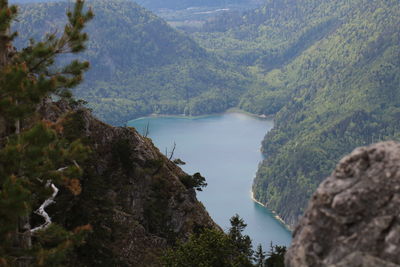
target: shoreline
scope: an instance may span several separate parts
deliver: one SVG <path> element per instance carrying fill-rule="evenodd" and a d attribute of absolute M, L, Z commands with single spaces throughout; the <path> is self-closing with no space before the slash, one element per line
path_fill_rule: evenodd
<path fill-rule="evenodd" d="M 244 114 L 249 116 L 254 117 L 261 119 L 274 119 L 274 115 L 270 115 L 262 114 L 261 115 L 252 113 L 238 108 L 230 108 L 225 111 L 226 112 L 220 113 L 219 114 L 233 113 L 237 113 Z"/>
<path fill-rule="evenodd" d="M 275 211 L 271 210 L 268 208 L 262 203 L 256 199 L 254 198 L 254 194 L 252 190 L 250 192 L 251 198 L 253 201 L 254 202 L 263 207 L 269 211 L 273 214 L 275 219 L 279 221 L 288 231 L 292 232 L 293 230 Z"/>
<path fill-rule="evenodd" d="M 160 114 L 154 113 L 144 116 L 133 119 L 128 121 L 127 123 L 134 121 L 143 119 L 151 117 L 152 118 L 158 117 L 171 118 L 192 119 L 198 119 L 207 117 L 232 113 L 237 113 L 246 115 L 252 117 L 264 120 L 273 119 L 274 119 L 274 115 L 266 115 L 264 114 L 260 115 L 256 114 L 237 108 L 229 108 L 223 112 L 206 114 L 193 116 L 189 115 L 181 114 Z"/>

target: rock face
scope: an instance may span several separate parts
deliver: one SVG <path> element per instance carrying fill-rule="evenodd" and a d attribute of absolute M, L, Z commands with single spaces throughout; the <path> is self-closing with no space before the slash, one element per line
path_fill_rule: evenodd
<path fill-rule="evenodd" d="M 158 258 L 164 249 L 169 247 L 178 240 L 185 240 L 192 233 L 202 228 L 218 228 L 202 205 L 196 198 L 195 191 L 187 188 L 180 182 L 181 178 L 187 176 L 179 167 L 159 152 L 150 139 L 139 135 L 134 128 L 113 127 L 97 120 L 86 109 L 74 108 L 62 103 L 44 105 L 41 109 L 44 118 L 62 125 L 62 134 L 65 138 L 73 140 L 79 137 L 91 150 L 89 159 L 82 168 L 85 172 L 81 181 L 82 187 L 81 195 L 73 196 L 65 190 L 57 197 L 56 202 L 49 210 L 56 222 L 69 229 L 82 225 L 90 224 L 94 229 L 87 238 L 85 244 L 72 253 L 72 265 L 83 266 L 159 266 Z"/>
<path fill-rule="evenodd" d="M 285 263 L 287 267 L 319 266 L 400 266 L 400 144 L 395 142 L 384 142 L 367 147 L 359 148 L 341 160 L 333 174 L 322 183 L 314 194 L 304 215 L 293 233 L 294 239 L 285 259 Z"/>

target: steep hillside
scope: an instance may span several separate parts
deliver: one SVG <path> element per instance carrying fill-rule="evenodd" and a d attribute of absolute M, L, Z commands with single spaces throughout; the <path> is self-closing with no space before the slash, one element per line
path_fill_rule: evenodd
<path fill-rule="evenodd" d="M 400 139 L 399 115 L 400 111 L 400 7 L 397 1 L 359 1 L 347 2 L 348 11 L 344 17 L 340 17 L 341 24 L 328 35 L 310 46 L 290 63 L 281 68 L 270 73 L 280 78 L 281 90 L 292 91 L 289 103 L 277 114 L 275 127 L 266 137 L 263 143 L 263 150 L 267 157 L 258 171 L 254 186 L 255 197 L 275 210 L 292 226 L 302 213 L 307 201 L 321 180 L 331 172 L 336 161 L 343 155 L 358 146 L 368 144 L 379 140 Z M 336 1 L 335 6 L 339 5 L 342 1 Z"/>
<path fill-rule="evenodd" d="M 88 49 L 83 57 L 91 62 L 92 68 L 87 74 L 85 82 L 75 94 L 89 102 L 96 115 L 108 122 L 117 123 L 122 123 L 139 116 L 155 113 L 186 114 L 195 114 L 219 112 L 236 105 L 239 97 L 248 83 L 245 73 L 230 65 L 210 55 L 196 44 L 193 40 L 168 26 L 164 21 L 129 0 L 119 0 L 111 1 L 99 0 L 87 3 L 94 9 L 95 17 L 87 29 L 90 39 Z M 28 5 L 23 6 L 17 29 L 20 33 L 19 41 L 24 43 L 31 35 L 40 36 L 44 32 L 50 32 L 62 25 L 65 11 L 69 7 L 67 2 Z"/>
<path fill-rule="evenodd" d="M 311 194 L 322 179 L 332 171 L 335 162 L 344 154 L 349 152 L 355 147 L 380 140 L 400 138 L 399 113 L 400 93 L 400 7 L 397 1 L 368 1 L 364 0 L 350 1 L 339 0 L 331 1 L 289 0 L 283 1 L 269 0 L 264 7 L 243 13 L 227 13 L 205 24 L 202 30 L 192 35 L 207 49 L 247 67 L 257 78 L 258 86 L 252 87 L 242 96 L 238 107 L 259 114 L 276 114 L 275 127 L 266 137 L 263 143 L 263 150 L 267 158 L 259 169 L 253 187 L 256 198 L 281 215 L 289 224 L 294 225 L 301 214 Z"/>
<path fill-rule="evenodd" d="M 54 220 L 68 229 L 73 229 L 78 226 L 90 224 L 93 229 L 87 238 L 85 244 L 71 253 L 68 266 L 158 266 L 160 254 L 179 240 L 186 240 L 190 234 L 205 228 L 219 229 L 209 216 L 201 203 L 197 201 L 194 189 L 186 187 L 180 180 L 192 178 L 158 151 L 149 139 L 140 135 L 132 128 L 116 128 L 95 119 L 87 110 L 77 107 L 73 108 L 64 102 L 54 104 L 48 103 L 39 110 L 46 120 L 62 124 L 62 135 L 69 140 L 81 139 L 91 149 L 90 158 L 82 167 L 84 174 L 81 181 L 82 191 L 75 196 L 66 190 L 61 190 L 61 194 L 57 196 L 57 203 L 47 209 Z"/>
<path fill-rule="evenodd" d="M 263 63 L 263 67 L 270 69 L 283 63 L 288 61 L 297 55 L 315 41 L 327 35 L 331 29 L 338 25 L 340 17 L 345 15 L 348 9 L 337 1 L 333 2 L 323 1 L 301 1 L 287 0 L 283 1 L 271 0 L 267 0 L 261 8 L 251 10 L 243 13 L 233 12 L 227 12 L 208 21 L 199 32 L 193 35 L 205 46 L 210 49 L 234 58 L 242 63 L 253 65 L 256 63 Z"/>
<path fill-rule="evenodd" d="M 342 27 L 352 17 L 357 13 L 362 6 L 362 2 L 349 3 L 345 1 L 298 1 L 288 0 L 284 1 L 268 0 L 263 7 L 242 13 L 228 12 L 211 20 L 203 26 L 201 30 L 191 35 L 208 50 L 239 64 L 249 66 L 249 70 L 256 78 L 256 86 L 251 86 L 242 97 L 238 107 L 259 114 L 273 114 L 279 111 L 291 98 L 291 94 L 297 86 L 286 86 L 292 77 L 285 76 L 285 67 L 289 65 L 304 52 L 315 44 L 324 39 L 329 40 L 330 36 Z M 379 27 L 372 30 L 377 34 L 385 35 L 386 29 L 382 29 L 387 25 L 390 28 L 396 27 L 393 21 L 381 21 Z M 374 0 L 372 9 L 378 9 L 380 5 L 389 6 L 396 5 L 393 1 L 378 2 Z M 354 34 L 365 29 L 354 28 Z M 360 50 L 354 53 L 362 53 Z"/>
<path fill-rule="evenodd" d="M 241 65 L 249 66 L 250 71 L 256 78 L 256 84 L 248 88 L 247 92 L 241 99 L 238 107 L 259 114 L 273 114 L 279 111 L 287 102 L 290 98 L 290 94 L 293 88 L 284 88 L 284 79 L 280 72 L 272 70 L 283 68 L 316 42 L 326 37 L 341 24 L 341 19 L 348 11 L 348 7 L 337 2 L 333 3 L 326 1 L 296 1 L 290 0 L 284 1 L 268 0 L 263 7 L 242 13 L 228 12 L 211 20 L 203 26 L 202 30 L 193 34 L 194 38 L 204 47 L 208 50 L 216 53 L 222 57 Z"/>

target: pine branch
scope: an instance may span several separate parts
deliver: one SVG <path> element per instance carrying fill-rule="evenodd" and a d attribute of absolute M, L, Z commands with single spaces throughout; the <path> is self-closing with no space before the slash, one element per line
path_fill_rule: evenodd
<path fill-rule="evenodd" d="M 35 71 L 41 67 L 41 65 L 52 59 L 58 54 L 60 54 L 60 51 L 58 49 L 53 52 L 48 54 L 48 55 L 44 57 L 38 62 L 33 66 L 29 67 L 29 71 L 30 73 L 34 73 Z"/>

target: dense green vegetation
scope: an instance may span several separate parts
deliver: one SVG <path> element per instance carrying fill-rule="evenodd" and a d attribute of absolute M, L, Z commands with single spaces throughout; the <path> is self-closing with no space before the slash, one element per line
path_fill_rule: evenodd
<path fill-rule="evenodd" d="M 180 176 L 180 181 L 184 184 L 186 188 L 190 189 L 194 189 L 198 191 L 202 191 L 205 186 L 206 188 L 207 184 L 205 179 L 200 173 L 196 173 L 193 175 L 189 175 L 181 177 Z"/>
<path fill-rule="evenodd" d="M 165 22 L 131 1 L 117 0 L 113 1 L 99 1 L 89 2 L 97 16 L 88 26 L 88 32 L 91 37 L 87 51 L 82 57 L 90 61 L 92 67 L 88 73 L 85 82 L 76 93 L 80 97 L 86 99 L 97 115 L 106 121 L 120 124 L 136 117 L 153 113 L 186 114 L 193 115 L 220 112 L 237 105 L 239 97 L 250 82 L 246 71 L 236 67 L 209 54 L 190 38 L 168 26 Z M 27 5 L 22 8 L 20 22 L 17 27 L 21 34 L 20 43 L 24 43 L 30 35 L 39 36 L 44 32 L 52 31 L 56 27 L 63 24 L 62 14 L 68 5 L 67 3 L 44 3 L 46 4 Z"/>
<path fill-rule="evenodd" d="M 253 187 L 256 198 L 278 212 L 289 224 L 294 224 L 306 205 L 309 198 L 321 180 L 331 172 L 339 158 L 356 147 L 381 140 L 400 138 L 399 110 L 400 96 L 400 8 L 397 1 L 312 1 L 268 1 L 265 7 L 243 14 L 228 14 L 205 25 L 203 31 L 195 34 L 197 40 L 208 49 L 249 67 L 252 72 L 259 77 L 258 82 L 265 85 L 252 88 L 242 96 L 239 107 L 257 113 L 277 113 L 275 127 L 266 137 L 263 143 L 263 150 L 267 157 L 260 168 Z"/>
<path fill-rule="evenodd" d="M 254 187 L 256 197 L 281 214 L 286 221 L 293 224 L 302 213 L 310 196 L 322 179 L 330 173 L 339 159 L 356 147 L 387 139 L 399 139 L 400 135 L 399 115 L 400 111 L 400 8 L 396 1 L 355 1 L 350 10 L 339 27 L 327 37 L 311 46 L 291 63 L 281 70 L 286 88 L 293 90 L 290 102 L 276 115 L 276 128 L 268 134 L 263 143 L 264 152 L 269 156 L 258 172 Z"/>
<path fill-rule="evenodd" d="M 314 1 L 282 1 L 268 0 L 263 7 L 242 13 L 236 12 L 226 13 L 211 20 L 204 25 L 200 31 L 193 34 L 194 38 L 204 47 L 213 52 L 242 66 L 248 66 L 256 81 L 256 86 L 250 86 L 244 96 L 240 99 L 239 107 L 257 114 L 275 114 L 289 101 L 291 92 L 294 88 L 286 87 L 285 78 L 279 69 L 283 68 L 316 42 L 327 36 L 341 23 L 338 17 L 334 16 L 335 12 L 342 15 L 346 12 L 336 8 L 336 3 L 326 3 L 323 7 Z"/>
<path fill-rule="evenodd" d="M 247 225 L 237 214 L 230 219 L 231 227 L 226 234 L 219 230 L 215 229 L 202 229 L 197 233 L 192 235 L 187 242 L 178 243 L 176 247 L 167 251 L 162 260 L 163 266 L 174 267 L 184 267 L 188 266 L 195 267 L 211 266 L 226 267 L 232 266 L 249 267 L 253 266 L 262 267 L 283 267 L 284 256 L 286 252 L 286 247 L 278 246 L 272 246 L 268 254 L 265 253 L 260 244 L 255 252 L 253 251 L 250 236 L 242 234 Z"/>
<path fill-rule="evenodd" d="M 82 75 L 89 66 L 87 62 L 73 61 L 58 68 L 54 66 L 55 59 L 62 54 L 74 54 L 84 50 L 88 36 L 82 31 L 85 25 L 93 16 L 92 12 L 83 12 L 83 1 L 77 1 L 75 6 L 67 13 L 68 21 L 59 38 L 50 33 L 42 42 L 31 41 L 29 45 L 20 50 L 11 49 L 16 33 L 10 33 L 10 24 L 15 20 L 18 13 L 16 6 L 8 5 L 8 1 L 0 1 L 0 136 L 0 266 L 60 266 L 68 262 L 68 255 L 75 245 L 82 243 L 83 232 L 90 229 L 88 225 L 66 230 L 61 224 L 55 224 L 51 215 L 46 212 L 46 207 L 53 203 L 61 188 L 71 195 L 79 195 L 81 191 L 80 180 L 83 172 L 78 163 L 82 163 L 87 158 L 88 150 L 79 139 L 68 140 L 63 134 L 63 128 L 60 124 L 42 120 L 38 109 L 52 94 L 73 104 L 69 89 L 76 86 L 82 79 Z"/>

